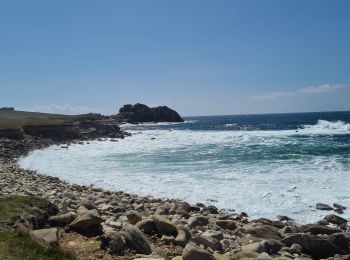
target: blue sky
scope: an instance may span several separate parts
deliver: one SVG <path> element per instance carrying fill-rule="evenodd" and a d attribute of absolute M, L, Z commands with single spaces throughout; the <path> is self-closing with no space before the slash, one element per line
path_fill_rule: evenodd
<path fill-rule="evenodd" d="M 106 114 L 115 113 L 119 107 L 126 103 L 142 102 L 151 105 L 168 105 L 184 115 L 201 115 L 346 110 L 350 110 L 350 1 L 272 0 L 218 0 L 178 0 L 174 1 L 154 0 L 111 0 L 97 1 L 87 0 L 33 1 L 3 0 L 0 4 L 0 106 L 14 106 L 21 109 L 65 113 L 100 112 Z"/>

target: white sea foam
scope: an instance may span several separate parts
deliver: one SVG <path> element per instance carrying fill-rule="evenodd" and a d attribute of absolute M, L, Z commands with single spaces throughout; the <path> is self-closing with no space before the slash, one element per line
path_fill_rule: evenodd
<path fill-rule="evenodd" d="M 324 120 L 318 120 L 317 124 L 315 125 L 307 125 L 303 126 L 303 129 L 306 130 L 321 132 L 332 133 L 349 133 L 350 131 L 350 124 L 342 121 L 338 121 L 332 122 Z"/>
<path fill-rule="evenodd" d="M 273 131 L 202 131 L 180 130 L 155 130 L 133 131 L 134 135 L 118 142 L 92 142 L 87 145 L 72 145 L 67 149 L 62 149 L 57 146 L 35 151 L 19 161 L 23 168 L 37 170 L 41 173 L 59 177 L 73 183 L 88 185 L 93 184 L 98 187 L 160 197 L 166 197 L 183 199 L 194 203 L 200 201 L 205 203 L 209 200 L 217 200 L 214 204 L 221 208 L 230 208 L 238 211 L 245 211 L 252 217 L 264 217 L 273 218 L 277 215 L 287 215 L 303 223 L 320 219 L 325 213 L 312 209 L 317 202 L 330 203 L 337 202 L 350 206 L 350 195 L 345 180 L 349 180 L 350 158 L 335 154 L 331 155 L 305 154 L 301 156 L 299 150 L 304 149 L 320 149 L 318 145 L 323 145 L 323 141 L 313 138 L 314 135 L 337 135 L 348 133 L 343 123 L 333 123 L 320 121 L 314 126 L 305 126 L 297 132 L 293 130 Z M 346 212 L 345 217 L 350 217 L 350 213 Z M 288 149 L 285 154 L 281 149 Z"/>

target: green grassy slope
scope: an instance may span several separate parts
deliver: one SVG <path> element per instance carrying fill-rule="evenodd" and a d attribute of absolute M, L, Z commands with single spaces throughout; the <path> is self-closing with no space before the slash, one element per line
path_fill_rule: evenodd
<path fill-rule="evenodd" d="M 12 111 L 0 110 L 0 129 L 18 129 L 25 125 L 59 125 L 65 123 L 70 123 L 79 120 L 91 120 L 95 119 L 95 116 L 91 114 L 79 115 L 68 115 L 52 114 L 32 112 L 18 111 Z"/>
<path fill-rule="evenodd" d="M 58 249 L 47 249 L 41 246 L 27 234 L 19 230 L 13 230 L 1 229 L 1 224 L 5 225 L 22 212 L 26 205 L 41 203 L 43 199 L 32 197 L 15 197 L 4 198 L 0 198 L 0 259 L 13 260 L 42 260 L 46 259 L 51 260 L 61 260 L 76 259 L 75 257 Z"/>

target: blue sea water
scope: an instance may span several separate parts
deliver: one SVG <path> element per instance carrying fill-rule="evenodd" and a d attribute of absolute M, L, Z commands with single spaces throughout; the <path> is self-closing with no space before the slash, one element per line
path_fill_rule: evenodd
<path fill-rule="evenodd" d="M 202 202 L 224 208 L 247 212 L 252 218 L 259 217 L 274 218 L 278 215 L 287 215 L 302 223 L 319 220 L 326 213 L 315 210 L 315 204 L 319 202 L 331 204 L 335 202 L 350 207 L 350 112 L 329 112 L 325 113 L 310 113 L 195 117 L 185 118 L 185 123 L 126 125 L 122 126 L 125 131 L 132 132 L 132 136 L 118 142 L 104 141 L 81 145 L 71 145 L 68 150 L 55 146 L 39 151 L 35 151 L 19 161 L 23 168 L 38 170 L 40 173 L 56 176 L 73 183 L 97 186 L 113 190 L 119 190 L 144 195 L 182 199 L 193 203 Z M 343 216 L 350 218 L 350 213 L 348 209 Z"/>

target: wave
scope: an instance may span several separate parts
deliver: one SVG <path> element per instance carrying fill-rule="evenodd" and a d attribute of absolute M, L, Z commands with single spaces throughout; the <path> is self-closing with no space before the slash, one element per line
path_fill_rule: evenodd
<path fill-rule="evenodd" d="M 197 120 L 187 120 L 183 122 L 160 122 L 156 123 L 150 122 L 134 124 L 129 123 L 125 123 L 120 125 L 121 128 L 136 127 L 153 126 L 167 126 L 183 124 L 190 123 L 195 123 L 199 121 Z"/>
<path fill-rule="evenodd" d="M 350 133 L 350 124 L 339 120 L 340 121 L 335 121 L 333 122 L 319 119 L 316 125 L 306 125 L 302 126 L 301 130 L 321 132 L 322 133 L 328 132 L 329 133 Z"/>

